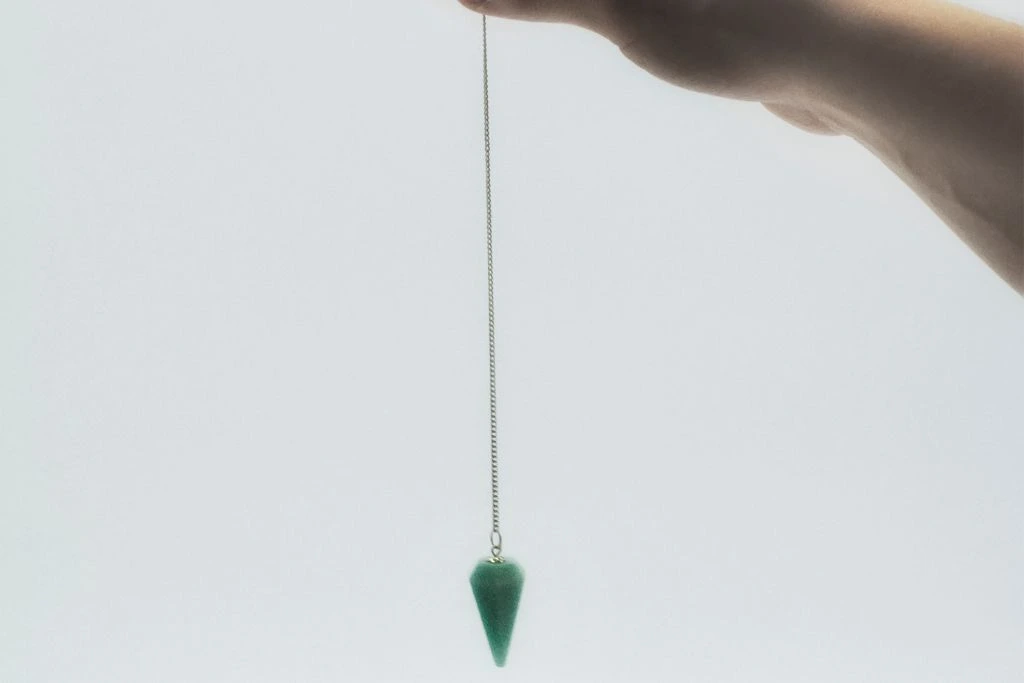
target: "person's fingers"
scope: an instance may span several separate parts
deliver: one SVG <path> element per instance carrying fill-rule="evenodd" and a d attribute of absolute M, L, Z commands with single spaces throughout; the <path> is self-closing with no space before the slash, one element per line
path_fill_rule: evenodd
<path fill-rule="evenodd" d="M 480 13 L 490 16 L 533 21 L 560 22 L 578 25 L 611 37 L 615 28 L 612 16 L 616 0 L 459 0 L 463 5 Z"/>

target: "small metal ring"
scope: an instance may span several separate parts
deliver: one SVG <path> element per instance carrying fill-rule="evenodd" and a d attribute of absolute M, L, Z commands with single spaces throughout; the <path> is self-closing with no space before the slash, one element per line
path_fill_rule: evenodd
<path fill-rule="evenodd" d="M 496 549 L 499 554 L 502 547 L 502 537 L 500 531 L 492 531 L 490 535 L 490 540 L 492 547 L 492 551 L 493 553 Z"/>

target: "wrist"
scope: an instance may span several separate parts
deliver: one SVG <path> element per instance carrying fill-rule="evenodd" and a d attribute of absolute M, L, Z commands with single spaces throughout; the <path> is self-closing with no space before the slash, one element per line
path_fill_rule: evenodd
<path fill-rule="evenodd" d="M 866 3 L 861 0 L 807 0 L 806 19 L 799 27 L 794 27 L 789 40 L 794 47 L 793 57 L 788 63 L 781 104 L 810 113 L 825 127 L 836 133 L 853 135 L 862 127 L 850 106 L 853 84 L 848 66 L 858 60 L 855 33 L 856 16 Z"/>

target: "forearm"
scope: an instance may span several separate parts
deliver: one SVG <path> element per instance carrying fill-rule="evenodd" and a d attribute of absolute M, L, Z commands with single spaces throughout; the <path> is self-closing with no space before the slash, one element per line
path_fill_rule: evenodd
<path fill-rule="evenodd" d="M 832 0 L 826 4 L 825 34 L 810 65 L 807 96 L 809 108 L 837 131 L 857 139 L 903 179 L 967 243 L 1011 285 L 1024 294 L 1024 28 L 939 0 Z"/>

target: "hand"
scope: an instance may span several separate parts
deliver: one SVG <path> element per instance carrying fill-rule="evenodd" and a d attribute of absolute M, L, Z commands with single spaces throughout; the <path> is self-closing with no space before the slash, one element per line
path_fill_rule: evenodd
<path fill-rule="evenodd" d="M 460 0 L 467 7 L 490 16 L 574 24 L 601 34 L 617 45 L 625 56 L 655 76 L 688 89 L 725 97 L 763 102 L 770 111 L 802 129 L 819 133 L 836 132 L 812 111 L 811 89 L 814 42 L 822 10 L 821 0 Z"/>
<path fill-rule="evenodd" d="M 942 0 L 460 0 L 462 4 L 486 15 L 518 19 L 572 23 L 601 34 L 617 45 L 625 56 L 659 78 L 688 89 L 736 99 L 760 101 L 769 111 L 810 132 L 848 135 L 874 154 L 899 176 L 1002 277 L 1024 295 L 1024 146 L 1024 63 L 1020 59 L 1024 27 Z"/>

